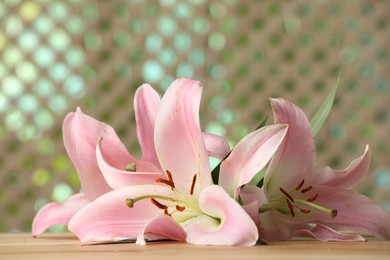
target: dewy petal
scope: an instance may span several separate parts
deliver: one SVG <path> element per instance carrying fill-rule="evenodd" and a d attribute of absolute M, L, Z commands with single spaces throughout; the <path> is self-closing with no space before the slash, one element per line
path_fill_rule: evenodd
<path fill-rule="evenodd" d="M 142 161 L 137 160 L 127 154 L 116 153 L 112 150 L 106 150 L 109 152 L 103 153 L 101 146 L 105 146 L 104 139 L 98 142 L 96 150 L 97 161 L 101 171 L 107 182 L 113 189 L 117 189 L 122 188 L 127 186 L 143 184 L 154 184 L 156 179 L 162 177 L 162 175 L 158 168 L 152 164 L 148 162 Z M 136 170 L 133 172 L 124 170 L 129 163 L 133 164 Z"/>
<path fill-rule="evenodd" d="M 304 179 L 308 174 L 313 172 L 315 165 L 315 146 L 310 127 L 310 124 L 305 114 L 300 108 L 288 101 L 283 99 L 270 99 L 274 114 L 274 119 L 276 124 L 288 124 L 289 126 L 286 136 L 279 147 L 266 172 L 264 182 L 267 196 L 272 197 L 276 196 L 280 193 L 279 188 L 294 185 Z"/>
<path fill-rule="evenodd" d="M 320 194 L 315 202 L 318 204 L 328 208 L 337 210 L 337 216 L 333 218 L 322 212 L 314 209 L 308 216 L 314 220 L 318 220 L 322 223 L 327 225 L 337 230 L 352 231 L 361 234 L 367 234 L 375 236 L 379 238 L 390 239 L 390 213 L 383 208 L 378 204 L 366 197 L 360 194 L 346 190 L 336 188 L 319 186 L 315 186 L 314 189 L 316 193 Z"/>
<path fill-rule="evenodd" d="M 109 146 L 119 150 L 126 151 L 123 145 L 120 141 L 112 127 L 93 118 L 83 113 L 79 107 L 75 113 L 69 113 L 64 120 L 63 125 L 63 136 L 65 148 L 77 171 L 81 184 L 82 189 L 88 199 L 93 200 L 103 194 L 111 190 L 109 186 L 106 182 L 99 169 L 96 159 L 96 145 L 99 137 L 104 137 L 110 145 Z"/>
<path fill-rule="evenodd" d="M 63 202 L 57 202 L 49 203 L 39 210 L 35 217 L 33 221 L 32 228 L 32 232 L 34 236 L 42 233 L 50 227 L 57 224 L 62 224 L 67 225 L 71 218 L 82 208 L 90 202 L 83 193 L 79 193 L 72 196 L 67 200 Z"/>
<path fill-rule="evenodd" d="M 143 156 L 143 160 L 152 163 L 158 167 L 160 166 L 158 158 L 155 150 L 154 137 L 154 126 L 157 114 L 158 109 L 160 104 L 160 98 L 157 92 L 148 84 L 144 84 L 139 88 L 138 88 L 135 94 L 134 100 L 134 104 L 135 116 L 137 128 L 137 134 L 140 145 L 142 150 Z"/>
<path fill-rule="evenodd" d="M 126 199 L 132 199 L 138 197 L 152 194 L 163 195 L 173 197 L 171 189 L 167 187 L 159 185 L 139 185 L 112 191 L 100 197 L 80 210 L 71 220 L 68 226 L 70 231 L 76 234 L 82 242 L 103 241 L 114 241 L 124 239 L 136 239 L 138 235 L 142 232 L 145 225 L 157 216 L 163 212 L 147 199 L 139 201 L 134 204 L 133 208 L 129 208 L 126 203 Z"/>
<path fill-rule="evenodd" d="M 329 241 L 366 241 L 366 239 L 361 236 L 362 235 L 351 233 L 342 233 L 335 230 L 328 226 L 318 223 L 314 228 L 310 229 L 304 229 L 296 231 L 292 236 L 298 236 L 311 237 L 324 242 Z"/>
<path fill-rule="evenodd" d="M 199 197 L 199 207 L 206 215 L 201 215 L 187 222 L 185 228 L 187 232 L 187 242 L 202 245 L 217 245 L 252 246 L 257 242 L 258 236 L 257 228 L 254 222 L 238 203 L 225 192 L 220 186 L 212 185 L 202 190 Z"/>
<path fill-rule="evenodd" d="M 241 186 L 249 182 L 254 176 L 257 173 L 268 163 L 283 140 L 286 134 L 288 128 L 287 125 L 282 125 L 278 124 L 261 128 L 249 134 L 240 141 L 233 150 L 227 159 L 222 162 L 220 170 L 219 183 L 225 190 L 230 195 L 236 199 Z"/>
<path fill-rule="evenodd" d="M 206 149 L 208 153 L 209 156 L 212 156 L 221 160 L 225 159 L 225 158 L 228 154 L 230 152 L 230 148 L 226 140 L 223 138 L 217 135 L 209 133 L 203 132 L 203 139 L 205 143 Z"/>
<path fill-rule="evenodd" d="M 186 234 L 183 228 L 177 223 L 175 221 L 172 217 L 162 214 L 149 222 L 144 228 L 143 232 L 137 237 L 137 244 L 145 245 L 145 236 L 149 240 L 156 240 L 167 239 L 179 241 L 185 241 L 186 237 Z"/>
<path fill-rule="evenodd" d="M 194 175 L 197 174 L 197 179 L 194 188 L 194 193 L 197 194 L 202 187 L 206 187 L 212 183 L 208 158 L 200 128 L 199 115 L 199 109 L 202 90 L 202 82 L 182 78 L 174 81 L 166 92 L 161 101 L 160 106 L 155 125 L 155 139 L 156 149 L 163 171 L 169 170 L 173 176 L 173 180 L 178 190 L 189 193 Z"/>
<path fill-rule="evenodd" d="M 367 145 L 363 155 L 356 159 L 345 169 L 341 171 L 336 171 L 328 167 L 317 168 L 317 171 L 311 176 L 310 183 L 317 184 L 323 186 L 328 186 L 341 188 L 350 190 L 354 188 L 363 178 L 366 174 L 369 168 L 371 156 L 371 151 L 368 145 Z"/>

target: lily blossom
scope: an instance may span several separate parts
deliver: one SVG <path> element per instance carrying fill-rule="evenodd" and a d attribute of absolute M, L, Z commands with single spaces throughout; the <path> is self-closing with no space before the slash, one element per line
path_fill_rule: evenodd
<path fill-rule="evenodd" d="M 82 192 L 74 195 L 64 202 L 56 202 L 50 203 L 40 209 L 33 221 L 32 232 L 34 236 L 39 235 L 51 226 L 57 224 L 63 224 L 67 225 L 76 212 L 100 196 L 114 189 L 120 188 L 131 185 L 153 183 L 156 178 L 163 177 L 155 149 L 154 138 L 154 125 L 160 103 L 160 98 L 157 92 L 148 84 L 143 84 L 136 92 L 134 98 L 134 106 L 137 130 L 137 135 L 143 155 L 142 160 L 138 160 L 127 151 L 125 146 L 120 140 L 112 127 L 83 113 L 80 108 L 66 116 L 63 123 L 63 137 L 66 150 L 76 169 L 81 182 Z M 203 133 L 208 153 L 218 158 L 224 158 L 229 151 L 228 145 L 223 138 L 209 133 Z M 102 146 L 109 152 L 103 155 Z"/>
<path fill-rule="evenodd" d="M 368 234 L 381 238 L 390 239 L 390 214 L 380 206 L 366 197 L 351 191 L 365 175 L 368 170 L 371 156 L 371 149 L 367 146 L 363 154 L 342 171 L 337 171 L 327 167 L 315 167 L 315 144 L 311 133 L 309 121 L 302 110 L 287 100 L 281 99 L 270 99 L 273 108 L 275 123 L 280 124 L 288 124 L 289 128 L 286 137 L 278 149 L 270 163 L 265 174 L 263 187 L 258 195 L 257 203 L 260 203 L 260 220 L 255 215 L 255 221 L 260 222 L 259 233 L 262 240 L 266 241 L 287 240 L 295 236 L 301 236 L 312 237 L 323 241 L 336 240 L 351 240 L 358 241 L 365 240 L 360 234 Z M 257 200 L 252 197 L 247 200 L 253 203 Z M 255 194 L 252 190 L 249 194 Z"/>
<path fill-rule="evenodd" d="M 190 243 L 197 244 L 222 245 L 238 245 L 247 246 L 254 245 L 259 237 L 256 226 L 252 219 L 237 201 L 234 195 L 238 191 L 240 186 L 250 181 L 252 175 L 256 174 L 270 159 L 283 139 L 287 131 L 287 125 L 275 125 L 259 129 L 243 139 L 231 155 L 233 159 L 227 162 L 224 168 L 226 178 L 231 178 L 231 181 L 225 181 L 226 192 L 221 186 L 213 185 L 208 158 L 209 153 L 205 143 L 207 138 L 201 131 L 199 119 L 199 111 L 202 89 L 202 84 L 197 81 L 182 78 L 173 82 L 166 92 L 161 101 L 155 123 L 154 141 L 157 155 L 164 177 L 155 179 L 155 185 L 133 185 L 114 190 L 102 196 L 78 212 L 69 223 L 69 229 L 77 235 L 82 242 L 113 240 L 124 238 L 137 238 L 137 243 L 144 244 L 146 239 L 151 240 L 165 238 L 177 240 L 185 240 Z M 239 158 L 239 153 L 250 154 L 247 160 L 243 159 L 238 161 L 238 166 L 234 162 L 234 158 Z M 238 171 L 240 165 L 245 167 L 245 171 Z M 217 149 L 210 149 L 218 153 L 220 146 L 216 145 Z M 255 160 L 255 156 L 261 159 Z"/>
<path fill-rule="evenodd" d="M 112 127 L 85 114 L 79 108 L 74 112 L 69 113 L 65 118 L 63 124 L 63 139 L 66 150 L 76 169 L 81 182 L 82 192 L 74 195 L 64 202 L 56 202 L 50 203 L 40 209 L 33 221 L 32 230 L 33 235 L 39 235 L 51 226 L 57 224 L 68 224 L 74 214 L 86 205 L 100 196 L 114 189 L 106 179 L 113 180 L 107 174 L 103 174 L 99 166 L 96 155 L 96 148 L 99 138 L 104 139 L 106 148 L 111 151 L 109 160 L 114 161 L 118 164 L 122 164 L 123 170 L 127 166 L 138 165 L 138 171 L 133 169 L 128 169 L 127 174 L 123 179 L 134 184 L 140 181 L 143 183 L 152 182 L 156 177 L 161 175 L 158 164 L 156 164 L 153 136 L 153 125 L 159 104 L 160 99 L 157 93 L 149 85 L 145 84 L 138 89 L 135 95 L 135 107 L 137 126 L 137 132 L 144 157 L 141 162 L 129 154 Z M 149 174 L 140 174 L 139 169 Z"/>

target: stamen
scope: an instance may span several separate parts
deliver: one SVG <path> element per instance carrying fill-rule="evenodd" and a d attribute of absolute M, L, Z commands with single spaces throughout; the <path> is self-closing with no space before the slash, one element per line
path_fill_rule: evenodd
<path fill-rule="evenodd" d="M 195 185 L 197 177 L 197 175 L 196 173 L 193 177 L 192 183 L 190 189 L 190 195 L 193 195 Z"/>
<path fill-rule="evenodd" d="M 308 202 L 313 202 L 318 196 L 318 194 L 315 194 L 315 195 L 307 199 Z"/>
<path fill-rule="evenodd" d="M 312 186 L 309 186 L 301 190 L 301 193 L 305 193 L 311 190 L 312 188 Z"/>
<path fill-rule="evenodd" d="M 134 163 L 128 163 L 130 164 L 126 165 L 125 170 L 131 172 L 136 172 L 136 164 Z"/>
<path fill-rule="evenodd" d="M 302 181 L 299 183 L 295 189 L 295 190 L 299 190 L 303 185 L 305 181 L 303 178 Z"/>
<path fill-rule="evenodd" d="M 168 170 L 166 170 L 167 176 L 168 176 L 168 180 L 174 185 L 174 184 L 171 172 Z"/>
<path fill-rule="evenodd" d="M 279 188 L 282 193 L 292 202 L 295 202 L 292 196 L 286 191 L 282 188 Z"/>
<path fill-rule="evenodd" d="M 154 181 L 156 182 L 165 184 L 173 188 L 175 188 L 175 187 L 174 183 L 169 180 L 167 180 L 162 178 L 158 178 Z"/>
<path fill-rule="evenodd" d="M 290 212 L 293 217 L 295 216 L 295 212 L 294 211 L 293 206 L 290 201 L 291 200 L 286 199 L 286 201 L 288 205 Z"/>
<path fill-rule="evenodd" d="M 166 210 L 168 207 L 166 205 L 162 204 L 153 198 L 150 198 L 151 202 L 156 206 L 161 209 L 162 209 Z"/>
<path fill-rule="evenodd" d="M 309 214 L 311 211 L 307 209 L 300 209 L 301 212 L 305 214 Z"/>
<path fill-rule="evenodd" d="M 126 204 L 129 208 L 133 208 L 134 204 L 134 200 L 132 199 L 127 198 L 126 200 Z"/>
<path fill-rule="evenodd" d="M 180 212 L 183 212 L 185 209 L 185 207 L 183 206 L 176 205 L 176 209 Z"/>
<path fill-rule="evenodd" d="M 338 212 L 336 211 L 338 210 L 334 209 L 331 211 L 331 217 L 334 218 L 336 217 Z"/>
<path fill-rule="evenodd" d="M 164 214 L 170 216 L 172 215 L 169 213 L 167 208 L 165 209 L 164 210 Z"/>

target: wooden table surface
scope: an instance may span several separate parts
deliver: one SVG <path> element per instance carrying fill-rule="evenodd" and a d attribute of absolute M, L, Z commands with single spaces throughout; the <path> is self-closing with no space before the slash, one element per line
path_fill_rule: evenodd
<path fill-rule="evenodd" d="M 26 259 L 33 260 L 37 259 L 41 260 L 46 259 L 54 260 L 67 259 L 92 259 L 96 260 L 103 259 L 113 260 L 120 259 L 134 260 L 139 259 L 169 259 L 171 260 L 182 259 L 297 259 L 301 260 L 306 259 L 362 259 L 366 260 L 377 259 L 383 259 L 390 260 L 390 241 L 382 241 L 371 239 L 367 242 L 320 242 L 312 240 L 299 240 L 280 242 L 275 242 L 268 245 L 259 245 L 252 247 L 197 246 L 179 242 L 156 242 L 150 243 L 146 246 L 139 246 L 131 243 L 121 244 L 89 245 L 81 245 L 77 238 L 70 234 L 47 234 L 36 238 L 32 238 L 31 234 L 5 234 L 0 234 L 0 260 Z"/>

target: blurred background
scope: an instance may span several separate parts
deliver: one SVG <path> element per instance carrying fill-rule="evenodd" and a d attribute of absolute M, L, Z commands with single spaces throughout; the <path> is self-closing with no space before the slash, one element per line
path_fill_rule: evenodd
<path fill-rule="evenodd" d="M 316 139 L 318 164 L 342 169 L 363 153 L 366 143 L 373 149 L 373 158 L 369 175 L 359 187 L 359 191 L 390 209 L 390 1 L 370 0 L 307 0 L 285 1 L 281 0 L 257 1 L 222 0 L 218 1 L 196 0 L 162 0 L 158 1 L 124 0 L 99 1 L 95 0 L 1 0 L 0 8 L 0 231 L 30 231 L 32 219 L 39 208 L 50 201 L 62 201 L 80 190 L 77 174 L 63 147 L 61 128 L 65 114 L 79 106 L 88 114 L 113 126 L 132 154 L 140 154 L 135 132 L 133 102 L 134 91 L 146 81 L 162 94 L 176 77 L 190 77 L 205 82 L 201 113 L 202 127 L 207 131 L 224 136 L 233 144 L 254 128 L 265 115 L 270 115 L 269 124 L 273 120 L 268 98 L 282 96 L 301 106 L 310 118 L 332 88 L 341 72 L 341 82 L 335 105 L 326 124 Z M 52 231 L 64 230 L 62 226 L 55 226 Z"/>

